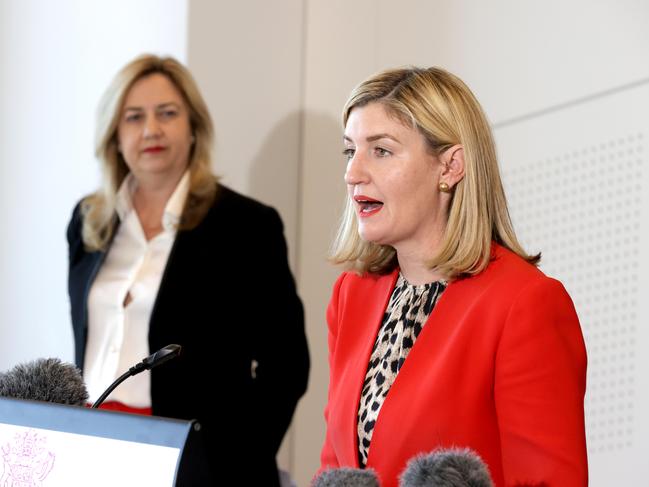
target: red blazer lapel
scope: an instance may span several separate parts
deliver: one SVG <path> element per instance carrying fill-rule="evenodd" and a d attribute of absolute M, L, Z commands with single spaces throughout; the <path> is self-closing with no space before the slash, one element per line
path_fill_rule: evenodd
<path fill-rule="evenodd" d="M 340 405 L 340 409 L 336 414 L 341 420 L 341 431 L 347 432 L 347 437 L 343 443 L 345 450 L 338 452 L 344 464 L 358 466 L 357 420 L 360 397 L 372 349 L 386 308 L 398 275 L 398 269 L 389 274 L 381 276 L 376 279 L 363 279 L 355 286 L 353 295 L 342 293 L 349 301 L 346 310 L 345 322 L 356 325 L 341 327 L 338 341 L 341 346 L 335 353 L 347 358 L 344 373 L 338 376 L 343 378 L 340 384 L 340 391 L 344 393 Z"/>

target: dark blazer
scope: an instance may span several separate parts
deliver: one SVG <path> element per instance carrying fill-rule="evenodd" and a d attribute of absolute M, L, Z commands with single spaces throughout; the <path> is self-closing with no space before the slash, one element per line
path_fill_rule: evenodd
<path fill-rule="evenodd" d="M 587 458 L 584 419 L 584 398 L 586 382 L 586 352 L 579 322 L 572 302 L 562 285 L 508 250 L 494 244 L 493 260 L 484 271 L 475 276 L 451 282 L 434 308 L 390 390 L 375 424 L 366 466 L 376 471 L 383 487 L 396 487 L 398 477 L 409 459 L 440 447 L 471 447 L 487 463 L 496 487 L 521 485 L 582 487 L 588 484 Z M 363 383 L 373 345 L 398 274 L 396 270 L 386 275 L 343 273 L 336 283 L 328 309 L 330 378 L 326 415 L 327 433 L 321 456 L 322 467 L 358 467 L 357 416 Z"/>
<path fill-rule="evenodd" d="M 197 419 L 201 422 L 209 461 L 217 484 L 222 475 L 240 474 L 246 485 L 278 485 L 275 456 L 292 417 L 297 402 L 306 390 L 309 366 L 308 350 L 304 331 L 303 310 L 289 267 L 281 219 L 274 209 L 219 185 L 215 202 L 201 223 L 195 229 L 178 232 L 161 282 L 149 325 L 149 347 L 152 352 L 168 344 L 177 343 L 183 347 L 182 356 L 150 371 L 153 415 L 184 419 Z M 105 252 L 86 252 L 81 237 L 82 214 L 77 204 L 67 231 L 69 250 L 69 291 L 77 367 L 83 367 L 87 336 L 87 301 L 89 289 L 105 257 Z M 253 360 L 259 364 L 252 374 Z"/>

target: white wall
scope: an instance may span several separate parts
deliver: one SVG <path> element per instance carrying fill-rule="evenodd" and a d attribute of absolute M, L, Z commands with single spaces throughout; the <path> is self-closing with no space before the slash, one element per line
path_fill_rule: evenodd
<path fill-rule="evenodd" d="M 72 337 L 67 296 L 67 249 L 65 229 L 74 204 L 83 195 L 95 189 L 99 174 L 93 151 L 95 108 L 101 94 L 116 71 L 131 58 L 144 51 L 173 54 L 182 60 L 186 59 L 186 1 L 154 0 L 95 2 L 76 0 L 5 0 L 0 3 L 0 135 L 0 226 L 3 230 L 0 249 L 0 371 L 29 359 L 52 356 L 73 360 Z"/>

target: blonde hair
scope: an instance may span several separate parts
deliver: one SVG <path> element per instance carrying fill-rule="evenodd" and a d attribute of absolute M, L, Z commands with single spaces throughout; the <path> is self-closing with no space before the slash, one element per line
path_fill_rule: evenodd
<path fill-rule="evenodd" d="M 511 221 L 499 172 L 494 141 L 488 122 L 479 103 L 467 86 L 458 78 L 445 70 L 434 67 L 424 69 L 415 67 L 388 70 L 370 77 L 354 88 L 343 109 L 343 126 L 353 110 L 371 103 L 380 103 L 391 116 L 395 116 L 402 123 L 419 131 L 424 137 L 432 153 L 438 155 L 458 143 L 464 148 L 465 176 L 454 188 L 448 214 L 448 222 L 437 253 L 427 264 L 449 279 L 476 274 L 485 269 L 491 258 L 491 242 L 495 241 L 534 265 L 540 261 L 540 255 L 528 255 L 518 242 Z M 357 272 L 388 273 L 398 265 L 395 248 L 362 240 L 358 232 L 358 226 L 352 200 L 348 197 L 331 253 L 331 260 Z"/>
<path fill-rule="evenodd" d="M 158 73 L 167 77 L 181 93 L 188 108 L 191 131 L 194 138 L 188 166 L 190 173 L 190 187 L 179 229 L 191 229 L 200 223 L 214 200 L 217 188 L 217 179 L 211 170 L 212 150 L 214 135 L 213 125 L 206 105 L 190 72 L 174 58 L 151 55 L 142 55 L 129 63 L 116 75 L 101 99 L 98 110 L 95 143 L 95 154 L 102 166 L 102 185 L 100 189 L 82 200 L 81 207 L 83 218 L 82 237 L 86 248 L 91 251 L 105 250 L 113 235 L 117 219 L 115 211 L 117 191 L 130 170 L 118 149 L 117 131 L 120 115 L 126 95 L 135 82 L 150 75 Z"/>

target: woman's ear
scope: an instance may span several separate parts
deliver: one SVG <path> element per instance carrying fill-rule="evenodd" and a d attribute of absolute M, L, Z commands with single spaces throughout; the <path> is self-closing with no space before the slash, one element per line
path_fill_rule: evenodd
<path fill-rule="evenodd" d="M 456 184 L 462 180 L 465 174 L 465 168 L 464 151 L 462 145 L 457 144 L 444 151 L 440 156 L 440 162 L 442 165 L 442 170 L 440 174 L 440 183 L 446 183 L 451 190 Z"/>

